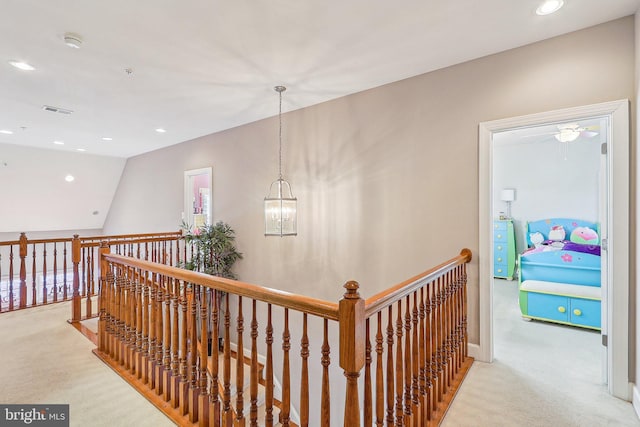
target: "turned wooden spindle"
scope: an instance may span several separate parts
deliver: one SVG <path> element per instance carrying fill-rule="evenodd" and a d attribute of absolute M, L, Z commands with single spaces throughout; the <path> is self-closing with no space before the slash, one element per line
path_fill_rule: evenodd
<path fill-rule="evenodd" d="M 179 320 L 179 303 L 180 283 L 178 279 L 173 279 L 172 282 L 173 289 L 171 295 L 172 307 L 173 309 L 171 333 L 172 331 L 171 344 L 171 392 L 170 402 L 172 408 L 177 408 L 179 404 L 179 387 L 180 373 L 179 368 L 180 364 L 179 353 L 179 333 L 180 329 Z"/>
<path fill-rule="evenodd" d="M 250 427 L 257 427 L 258 409 L 257 401 L 258 403 L 258 352 L 257 348 L 258 326 L 256 315 L 256 300 L 252 300 L 251 340 L 251 348 L 250 393 Z"/>
<path fill-rule="evenodd" d="M 20 270 L 19 273 L 20 281 L 19 296 L 20 294 L 19 305 L 20 308 L 25 308 L 27 305 L 27 297 L 26 274 L 26 263 L 28 240 L 25 233 L 21 233 L 19 241 Z M 34 299 L 33 303 L 35 304 L 36 300 Z"/>
<path fill-rule="evenodd" d="M 387 380 L 386 384 L 387 388 L 386 392 L 387 400 L 387 426 L 393 426 L 394 422 L 394 373 L 395 373 L 393 357 L 394 341 L 393 314 L 393 305 L 388 306 L 387 325 Z"/>
<path fill-rule="evenodd" d="M 193 423 L 197 422 L 199 418 L 198 407 L 198 399 L 199 395 L 198 378 L 197 353 L 197 344 L 198 340 L 197 331 L 197 310 L 196 305 L 197 285 L 190 283 L 188 296 L 189 305 L 189 312 L 188 333 L 190 346 L 188 355 L 189 385 L 189 421 Z"/>
<path fill-rule="evenodd" d="M 209 292 L 205 286 L 199 286 L 200 290 L 199 293 L 201 297 L 200 304 L 200 346 L 199 387 L 200 393 L 198 401 L 199 408 L 198 412 L 199 416 L 199 423 L 201 427 L 206 427 L 209 423 L 209 418 L 211 415 L 209 412 L 209 405 L 210 397 L 208 391 L 208 377 L 207 373 L 209 354 L 209 326 L 207 310 L 208 308 L 208 299 L 207 297 Z"/>
<path fill-rule="evenodd" d="M 323 367 L 321 401 L 321 426 L 326 427 L 330 426 L 330 382 L 329 377 L 330 355 L 330 346 L 328 340 L 328 320 L 324 318 L 323 333 L 323 342 L 321 350 L 322 357 L 321 358 L 321 363 Z"/>
<path fill-rule="evenodd" d="M 79 235 L 75 234 L 72 241 L 72 252 L 73 274 L 73 291 L 72 314 L 72 322 L 79 322 L 81 319 L 81 303 L 80 288 L 79 265 L 81 258 L 81 242 L 79 238 Z"/>
<path fill-rule="evenodd" d="M 58 285 L 57 276 L 58 272 L 57 263 L 57 255 L 58 257 L 57 248 L 57 242 L 54 242 L 53 245 L 53 302 L 58 302 Z"/>
<path fill-rule="evenodd" d="M 211 360 L 212 364 L 212 379 L 211 396 L 214 425 L 218 427 L 221 419 L 219 391 L 219 339 L 219 316 L 220 296 L 218 291 L 212 290 L 213 303 L 212 306 L 212 348 L 211 350 L 212 356 Z M 177 256 L 178 251 L 176 251 Z"/>
<path fill-rule="evenodd" d="M 411 391 L 412 401 L 411 410 L 414 421 L 414 425 L 416 425 L 416 421 L 420 419 L 420 407 L 419 370 L 419 349 L 420 343 L 419 339 L 418 316 L 418 307 L 417 292 L 413 292 L 413 299 L 412 322 L 412 344 L 411 348 L 412 372 L 412 378 Z"/>
<path fill-rule="evenodd" d="M 273 427 L 273 398 L 274 380 L 272 347 L 273 341 L 272 310 L 272 305 L 268 303 L 267 310 L 267 324 L 265 332 L 266 351 L 266 355 L 265 402 L 265 427 Z"/>
<path fill-rule="evenodd" d="M 69 285 L 67 277 L 67 267 L 68 269 L 67 260 L 67 244 L 66 240 L 63 244 L 63 296 L 63 300 L 67 301 L 68 297 L 68 289 L 67 289 Z"/>
<path fill-rule="evenodd" d="M 182 315 L 180 325 L 180 381 L 178 390 L 179 394 L 179 411 L 180 415 L 186 415 L 189 409 L 188 396 L 188 387 L 189 383 L 188 376 L 188 363 L 187 356 L 188 342 L 187 335 L 188 331 L 187 318 L 188 309 L 187 288 L 187 282 L 181 282 L 180 306 Z"/>
<path fill-rule="evenodd" d="M 404 425 L 410 427 L 412 423 L 412 373 L 411 325 L 410 296 L 408 295 L 405 300 L 405 308 L 404 325 L 405 329 L 404 356 L 404 396 L 403 400 L 404 406 Z"/>
<path fill-rule="evenodd" d="M 398 427 L 404 426 L 404 410 L 403 406 L 404 378 L 404 369 L 403 364 L 404 360 L 403 353 L 403 332 L 402 309 L 402 300 L 398 300 L 397 304 L 396 333 L 396 354 L 395 377 L 396 381 L 395 386 L 395 425 Z"/>
<path fill-rule="evenodd" d="M 366 339 L 365 352 L 365 365 L 364 372 L 365 370 L 364 385 L 364 399 L 363 403 L 364 409 L 364 425 L 371 426 L 373 422 L 372 386 L 371 371 L 371 364 L 372 360 L 371 353 L 372 350 L 370 336 L 370 319 L 366 319 L 365 326 L 365 335 Z"/>
<path fill-rule="evenodd" d="M 37 305 L 37 272 L 36 245 L 34 242 L 32 245 L 32 258 L 31 262 L 32 266 L 31 277 L 31 293 L 32 305 Z"/>
<path fill-rule="evenodd" d="M 233 423 L 233 414 L 230 403 L 231 395 L 230 373 L 231 369 L 230 362 L 231 357 L 230 350 L 230 319 L 229 296 L 228 292 L 225 296 L 224 336 L 224 353 L 223 357 L 224 361 L 223 398 L 223 423 L 225 427 L 231 427 Z"/>
<path fill-rule="evenodd" d="M 286 307 L 284 310 L 284 328 L 282 337 L 283 363 L 282 401 L 282 405 L 280 415 L 280 421 L 283 427 L 289 427 L 290 423 L 290 361 L 289 357 L 290 345 L 290 335 L 288 323 L 289 317 L 289 311 Z"/>
<path fill-rule="evenodd" d="M 303 313 L 303 330 L 302 334 L 300 355 L 302 360 L 300 392 L 300 427 L 308 427 L 309 423 L 309 373 L 308 368 L 309 346 L 309 340 L 307 332 L 307 314 Z"/>
<path fill-rule="evenodd" d="M 242 309 L 242 297 L 238 295 L 238 313 L 236 326 L 237 338 L 236 365 L 236 413 L 235 424 L 241 426 L 245 426 L 244 409 L 244 399 L 243 394 L 244 390 L 244 346 L 243 341 L 244 321 Z"/>
<path fill-rule="evenodd" d="M 382 331 L 382 311 L 377 312 L 376 353 L 376 396 L 375 400 L 376 412 L 376 426 L 382 427 L 384 423 L 384 388 L 383 365 L 383 345 L 384 341 Z"/>
<path fill-rule="evenodd" d="M 9 263 L 9 311 L 14 310 L 14 290 L 13 286 L 14 268 L 14 262 L 13 245 L 10 246 Z"/>
<path fill-rule="evenodd" d="M 428 414 L 427 394 L 426 375 L 426 328 L 425 320 L 426 316 L 426 310 L 424 300 L 424 294 L 425 288 L 428 284 L 424 287 L 420 288 L 419 305 L 419 351 L 418 356 L 419 360 L 419 364 L 418 368 L 419 372 L 419 388 L 420 410 L 420 419 L 424 424 L 429 419 Z"/>

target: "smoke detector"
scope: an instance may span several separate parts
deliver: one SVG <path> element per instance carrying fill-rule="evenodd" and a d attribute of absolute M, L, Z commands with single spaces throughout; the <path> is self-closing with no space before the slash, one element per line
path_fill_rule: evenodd
<path fill-rule="evenodd" d="M 66 45 L 71 48 L 78 49 L 80 48 L 83 41 L 82 40 L 81 36 L 75 33 L 67 32 L 66 34 L 65 32 L 63 39 Z"/>

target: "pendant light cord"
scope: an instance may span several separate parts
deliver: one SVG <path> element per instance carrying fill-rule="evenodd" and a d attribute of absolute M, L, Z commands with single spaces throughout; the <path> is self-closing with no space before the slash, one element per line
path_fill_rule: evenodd
<path fill-rule="evenodd" d="M 282 90 L 279 90 L 279 179 L 281 180 L 283 179 L 282 170 Z"/>

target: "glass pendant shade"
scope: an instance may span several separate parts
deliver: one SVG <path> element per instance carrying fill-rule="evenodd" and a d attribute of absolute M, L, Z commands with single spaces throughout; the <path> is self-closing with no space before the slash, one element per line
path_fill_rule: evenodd
<path fill-rule="evenodd" d="M 271 184 L 269 195 L 264 199 L 265 219 L 265 236 L 293 236 L 297 235 L 297 200 L 292 194 L 290 184 L 282 178 L 280 178 Z"/>

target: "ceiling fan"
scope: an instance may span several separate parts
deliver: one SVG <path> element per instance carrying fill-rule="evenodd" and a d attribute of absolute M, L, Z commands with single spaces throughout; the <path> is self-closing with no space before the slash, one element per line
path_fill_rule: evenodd
<path fill-rule="evenodd" d="M 600 133 L 594 130 L 599 128 L 596 126 L 582 127 L 576 122 L 568 123 L 557 125 L 558 131 L 551 134 L 560 142 L 570 142 L 574 141 L 580 137 L 584 137 L 589 138 L 596 136 Z"/>

